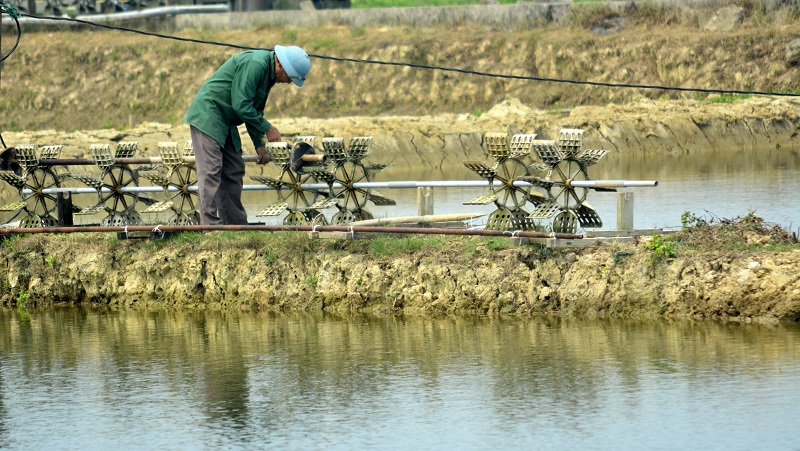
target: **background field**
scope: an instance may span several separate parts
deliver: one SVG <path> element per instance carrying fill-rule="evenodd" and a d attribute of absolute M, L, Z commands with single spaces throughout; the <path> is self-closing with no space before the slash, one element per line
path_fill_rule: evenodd
<path fill-rule="evenodd" d="M 800 87 L 800 68 L 786 62 L 786 44 L 800 36 L 796 8 L 790 8 L 776 21 L 757 5 L 749 4 L 744 24 L 730 32 L 705 31 L 696 20 L 678 10 L 641 7 L 634 10 L 613 10 L 599 4 L 573 10 L 568 24 L 494 30 L 474 24 L 451 27 L 367 26 L 359 28 L 332 22 L 318 27 L 268 26 L 246 30 L 166 29 L 159 32 L 193 39 L 256 47 L 271 47 L 278 43 L 300 45 L 314 56 L 311 76 L 303 89 L 279 85 L 268 102 L 266 117 L 301 117 L 320 118 L 391 115 L 431 115 L 450 112 L 479 115 L 506 99 L 518 99 L 527 106 L 556 113 L 578 106 L 624 104 L 645 97 L 664 101 L 677 98 L 727 102 L 732 96 L 654 89 L 612 88 L 542 81 L 510 80 L 420 68 L 366 64 L 318 58 L 332 56 L 447 67 L 503 74 L 570 80 L 719 89 L 794 92 Z M 178 124 L 202 81 L 238 49 L 215 45 L 197 44 L 102 29 L 50 30 L 24 29 L 19 47 L 0 68 L 0 114 L 3 130 L 126 128 L 132 120 Z M 6 31 L 2 48 L 7 48 L 12 39 Z"/>

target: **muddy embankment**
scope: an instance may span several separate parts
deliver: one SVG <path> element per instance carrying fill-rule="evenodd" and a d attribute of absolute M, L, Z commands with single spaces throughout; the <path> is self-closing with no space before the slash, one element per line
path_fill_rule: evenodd
<path fill-rule="evenodd" d="M 381 314 L 430 314 L 547 315 L 644 318 L 659 317 L 771 322 L 800 320 L 800 252 L 683 252 L 668 261 L 656 260 L 640 246 L 631 243 L 549 252 L 533 246 L 505 247 L 500 241 L 477 238 L 426 239 L 415 249 L 407 249 L 392 255 L 378 255 L 367 241 L 310 240 L 305 234 L 228 234 L 215 236 L 191 235 L 155 243 L 95 236 L 31 236 L 2 244 L 6 265 L 0 273 L 0 298 L 4 304 L 32 306 L 59 303 L 95 303 L 148 308 L 176 307 L 191 308 L 358 312 Z"/>

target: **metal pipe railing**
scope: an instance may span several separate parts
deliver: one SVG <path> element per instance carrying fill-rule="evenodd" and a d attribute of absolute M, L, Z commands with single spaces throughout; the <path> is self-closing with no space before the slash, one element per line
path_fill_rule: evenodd
<path fill-rule="evenodd" d="M 380 182 L 357 182 L 352 185 L 353 188 L 364 189 L 403 189 L 428 187 L 455 188 L 489 187 L 488 180 L 459 180 L 457 181 L 402 181 Z M 572 182 L 572 187 L 601 188 L 608 189 L 634 187 L 655 187 L 659 184 L 656 181 L 599 180 L 593 181 Z M 97 189 L 78 187 L 42 188 L 42 194 L 50 194 L 67 193 L 80 194 L 97 193 Z M 119 191 L 125 193 L 138 193 L 163 192 L 164 188 L 159 186 L 120 187 Z M 309 183 L 300 185 L 301 190 L 319 190 L 330 189 L 329 185 L 322 183 Z M 243 190 L 274 190 L 275 188 L 262 184 L 249 184 L 243 186 Z M 527 182 L 517 181 L 512 184 L 519 187 L 536 186 Z M 189 192 L 197 192 L 197 187 L 193 185 L 188 188 Z M 23 194 L 32 194 L 31 189 L 23 189 Z M 177 187 L 169 186 L 168 190 L 173 192 L 177 191 Z M 343 188 L 341 184 L 333 183 L 333 188 Z M 501 186 L 502 182 L 494 181 L 493 186 Z M 102 188 L 101 192 L 110 192 L 109 188 Z"/>
<path fill-rule="evenodd" d="M 125 20 L 142 19 L 163 16 L 170 16 L 186 14 L 225 13 L 230 11 L 228 4 L 209 4 L 207 5 L 177 5 L 147 8 L 142 10 L 95 14 L 81 15 L 76 16 L 75 19 L 81 21 L 86 21 L 94 23 L 105 23 Z M 30 26 L 52 26 L 55 22 L 62 26 L 81 26 L 81 22 L 64 20 L 60 17 L 50 18 L 44 15 L 39 15 L 34 17 L 21 17 L 17 19 L 21 25 Z M 0 20 L 4 26 L 11 22 L 10 18 L 3 17 Z"/>
<path fill-rule="evenodd" d="M 42 166 L 61 166 L 84 165 L 96 165 L 97 163 L 94 159 L 88 158 L 53 158 L 51 159 L 42 159 L 38 160 L 38 164 Z M 138 164 L 143 164 L 147 165 L 154 164 L 163 164 L 163 158 L 159 156 L 155 156 L 149 157 L 144 156 L 140 157 L 128 157 L 114 158 L 114 163 L 119 165 Z M 305 163 L 317 163 L 326 161 L 326 156 L 323 154 L 304 154 L 298 158 Z M 243 155 L 243 161 L 247 163 L 255 163 L 258 159 L 258 155 Z M 195 156 L 183 156 L 182 160 L 184 164 L 195 164 Z M 12 163 L 19 163 L 19 160 L 13 158 L 9 160 Z"/>

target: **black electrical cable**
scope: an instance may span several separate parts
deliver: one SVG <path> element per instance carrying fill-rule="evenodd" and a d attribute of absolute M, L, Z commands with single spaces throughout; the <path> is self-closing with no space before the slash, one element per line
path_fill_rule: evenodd
<path fill-rule="evenodd" d="M 503 79 L 534 81 L 618 88 L 645 89 L 671 91 L 713 93 L 724 94 L 759 95 L 791 97 L 800 97 L 797 93 L 761 91 L 680 87 L 660 85 L 649 85 L 625 83 L 616 83 L 554 78 L 516 75 L 503 74 L 439 66 L 415 64 L 411 63 L 340 57 L 313 54 L 309 53 L 309 57 L 334 61 L 404 67 L 419 69 L 432 70 Z M 75 22 L 86 25 L 119 31 L 129 32 L 149 36 L 186 42 L 227 47 L 245 50 L 273 49 L 267 48 L 251 47 L 219 42 L 186 38 L 109 25 L 78 19 L 65 17 L 36 16 L 25 14 L 20 14 L 34 19 Z"/>
<path fill-rule="evenodd" d="M 20 42 L 21 36 L 21 30 L 18 18 L 20 14 L 16 9 L 9 5 L 0 2 L 0 15 L 3 12 L 8 13 L 11 18 L 15 21 L 17 31 L 17 35 L 15 43 L 12 49 L 5 55 L 0 58 L 0 62 L 4 61 L 15 51 L 18 46 Z"/>
<path fill-rule="evenodd" d="M 21 30 L 18 18 L 20 13 L 12 6 L 8 5 L 4 3 L 0 3 L 0 15 L 5 12 L 14 20 L 16 25 L 17 31 L 17 35 L 15 43 L 11 50 L 5 55 L 0 58 L 0 64 L 4 61 L 15 51 L 19 44 L 21 37 Z M 6 145 L 4 140 L 0 134 L 0 142 L 4 151 L 6 149 Z M 0 71 L 0 75 L 3 73 Z"/>
<path fill-rule="evenodd" d="M 730 94 L 742 94 L 765 95 L 798 97 L 800 94 L 758 91 L 736 90 L 709 89 L 705 88 L 687 88 L 657 85 L 646 85 L 622 83 L 598 82 L 567 79 L 527 76 L 510 75 L 438 66 L 421 65 L 409 63 L 390 62 L 319 55 L 309 54 L 315 58 L 361 63 L 400 66 L 460 73 L 480 76 L 484 76 L 496 78 L 574 84 L 608 87 L 612 87 L 667 90 Z"/>
<path fill-rule="evenodd" d="M 2 45 L 2 14 L 5 10 L 4 4 L 0 5 L 0 51 L 1 53 Z M 0 87 L 2 87 L 2 60 L 0 60 Z M 2 136 L 0 136 L 0 141 L 2 141 Z M 3 142 L 3 146 L 5 147 L 4 144 Z"/>

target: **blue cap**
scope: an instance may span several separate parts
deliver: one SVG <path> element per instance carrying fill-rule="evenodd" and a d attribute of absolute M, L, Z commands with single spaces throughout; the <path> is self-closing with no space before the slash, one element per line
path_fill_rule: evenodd
<path fill-rule="evenodd" d="M 306 53 L 299 47 L 295 46 L 285 47 L 280 45 L 276 45 L 274 50 L 279 62 L 293 83 L 299 86 L 303 86 L 306 77 L 311 67 L 310 59 Z"/>

